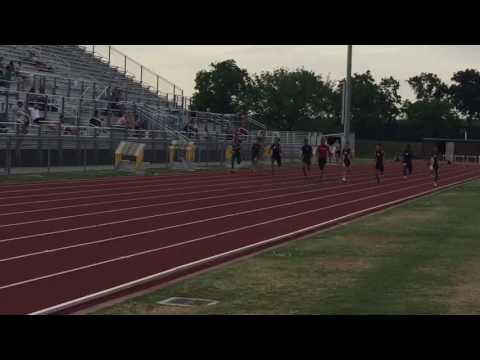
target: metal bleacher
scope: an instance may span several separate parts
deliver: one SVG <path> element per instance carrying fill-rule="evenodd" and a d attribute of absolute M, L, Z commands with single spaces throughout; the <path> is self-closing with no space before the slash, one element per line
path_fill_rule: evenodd
<path fill-rule="evenodd" d="M 4 109 L 9 122 L 14 120 L 12 109 L 18 101 L 22 101 L 26 109 L 29 102 L 29 92 L 33 87 L 38 95 L 39 88 L 43 89 L 49 105 L 45 118 L 47 122 L 58 122 L 61 113 L 66 124 L 81 127 L 88 127 L 90 119 L 97 111 L 106 114 L 112 102 L 111 95 L 113 89 L 121 90 L 121 98 L 114 101 L 126 112 L 134 114 L 145 124 L 145 130 L 165 131 L 173 139 L 184 139 L 185 135 L 181 133 L 187 123 L 194 122 L 200 133 L 219 134 L 229 134 L 241 125 L 236 114 L 218 114 L 203 112 L 192 112 L 188 110 L 189 100 L 183 96 L 183 90 L 179 87 L 125 55 L 110 45 L 83 46 L 79 45 L 0 45 L 0 55 L 3 59 L 4 66 L 12 60 L 17 66 L 21 61 L 20 75 L 11 81 L 8 89 L 1 90 L 0 107 Z M 247 125 L 251 128 L 266 129 L 262 124 L 250 119 Z M 28 131 L 38 133 L 34 127 L 30 127 Z M 109 118 L 108 126 L 112 126 Z"/>
<path fill-rule="evenodd" d="M 121 101 L 128 107 L 132 108 L 150 105 L 150 109 L 154 108 L 160 112 L 165 112 L 169 109 L 185 110 L 187 105 L 187 99 L 182 96 L 183 92 L 179 87 L 155 74 L 157 78 L 157 89 L 153 89 L 151 85 L 137 78 L 127 70 L 111 64 L 101 56 L 89 52 L 87 48 L 77 45 L 0 45 L 0 56 L 5 67 L 12 60 L 17 67 L 21 62 L 20 75 L 10 82 L 8 90 L 9 100 L 1 99 L 1 106 L 5 107 L 5 101 L 9 102 L 7 109 L 11 109 L 18 100 L 26 103 L 29 90 L 34 88 L 38 91 L 40 87 L 44 88 L 45 93 L 57 109 L 61 107 L 65 119 L 69 122 L 79 126 L 86 126 L 95 111 L 107 107 L 107 95 L 114 89 L 119 89 L 122 93 Z M 60 111 L 48 113 L 48 121 L 58 121 Z M 160 77 L 167 85 L 165 89 L 159 90 L 158 85 Z M 32 53 L 36 57 L 34 62 L 31 57 Z M 124 63 L 127 64 L 127 56 Z M 10 120 L 13 114 L 9 114 Z M 161 121 L 161 117 L 155 117 Z M 5 89 L 2 94 L 6 94 Z M 174 92 L 169 93 L 170 89 Z"/>

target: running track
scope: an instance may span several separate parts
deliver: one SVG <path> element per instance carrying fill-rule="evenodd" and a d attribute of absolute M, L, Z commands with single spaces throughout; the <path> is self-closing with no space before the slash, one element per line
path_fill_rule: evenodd
<path fill-rule="evenodd" d="M 436 191 L 479 178 L 480 167 L 445 165 L 441 166 L 439 187 L 435 189 L 424 161 L 414 163 L 414 176 L 406 180 L 402 177 L 400 163 L 386 163 L 386 174 L 381 184 L 377 186 L 372 166 L 354 166 L 348 183 L 340 182 L 341 167 L 328 166 L 325 179 L 319 182 L 317 170 L 313 167 L 315 177 L 306 180 L 299 169 L 283 169 L 272 176 L 268 173 L 208 173 L 41 183 L 0 186 L 0 314 L 31 314 L 68 313 L 178 278 L 297 237 Z"/>

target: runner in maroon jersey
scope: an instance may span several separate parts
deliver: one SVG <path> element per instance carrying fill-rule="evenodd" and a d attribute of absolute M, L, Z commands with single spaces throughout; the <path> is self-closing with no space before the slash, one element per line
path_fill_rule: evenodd
<path fill-rule="evenodd" d="M 318 147 L 317 150 L 318 162 L 319 168 L 321 172 L 321 179 L 323 178 L 324 170 L 327 160 L 328 156 L 331 155 L 330 149 L 329 148 L 325 143 L 325 138 L 321 137 L 321 143 Z"/>

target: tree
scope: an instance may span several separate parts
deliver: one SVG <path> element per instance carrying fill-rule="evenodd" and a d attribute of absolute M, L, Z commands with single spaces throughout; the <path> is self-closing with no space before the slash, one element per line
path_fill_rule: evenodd
<path fill-rule="evenodd" d="M 245 100 L 246 94 L 249 90 L 248 88 L 251 81 L 247 70 L 239 68 L 234 60 L 227 60 L 222 62 L 210 63 L 210 70 L 202 70 L 197 73 L 195 80 L 195 92 L 192 97 L 192 109 L 202 111 L 207 111 L 219 113 L 235 113 L 245 109 Z"/>
<path fill-rule="evenodd" d="M 478 122 L 480 119 L 480 74 L 477 70 L 469 69 L 456 72 L 451 79 L 453 83 L 450 87 L 450 92 L 452 96 L 452 101 L 457 109 L 466 119 L 469 128 L 471 129 L 474 122 Z"/>
<path fill-rule="evenodd" d="M 411 131 L 414 137 L 418 138 L 427 137 L 446 137 L 457 136 L 459 129 L 463 127 L 463 122 L 459 117 L 452 100 L 452 91 L 436 74 L 430 73 L 422 73 L 418 76 L 412 77 L 407 81 L 415 93 L 417 101 L 413 102 L 407 100 L 404 104 L 403 109 L 405 120 L 401 122 L 404 130 Z"/>
<path fill-rule="evenodd" d="M 382 106 L 380 113 L 382 117 L 382 122 L 385 124 L 390 124 L 394 123 L 397 119 L 400 113 L 400 108 L 402 104 L 402 99 L 398 92 L 400 87 L 400 82 L 392 77 L 387 78 L 382 78 L 379 85 L 379 89 L 381 98 L 379 105 Z"/>
<path fill-rule="evenodd" d="M 449 97 L 449 89 L 447 85 L 435 74 L 431 73 L 421 73 L 420 75 L 413 77 L 409 78 L 407 81 L 412 88 L 416 96 L 417 100 L 423 100 L 430 101 L 436 99 L 445 99 Z"/>
<path fill-rule="evenodd" d="M 390 124 L 395 123 L 397 117 L 400 112 L 401 97 L 398 93 L 399 86 L 399 82 L 392 77 L 382 79 L 378 85 L 369 70 L 362 74 L 355 73 L 352 77 L 351 120 L 351 130 L 356 132 L 357 136 L 367 138 L 376 138 L 380 139 L 384 137 L 385 127 Z M 343 81 L 342 80 L 336 90 L 337 96 L 337 105 L 340 110 L 341 107 L 341 98 Z"/>
<path fill-rule="evenodd" d="M 333 93 L 331 81 L 324 82 L 321 75 L 317 75 L 313 72 L 302 69 L 291 71 L 284 69 L 278 69 L 272 72 L 262 72 L 259 76 L 255 74 L 248 103 L 252 111 L 252 115 L 271 128 L 288 131 L 300 130 L 309 131 L 325 131 L 325 127 L 332 122 L 332 97 Z"/>
<path fill-rule="evenodd" d="M 412 130 L 416 138 L 431 137 L 449 137 L 458 133 L 462 126 L 462 121 L 457 115 L 450 101 L 439 99 L 433 99 L 431 100 L 419 100 L 415 102 L 406 101 L 403 109 L 406 116 L 405 125 Z"/>

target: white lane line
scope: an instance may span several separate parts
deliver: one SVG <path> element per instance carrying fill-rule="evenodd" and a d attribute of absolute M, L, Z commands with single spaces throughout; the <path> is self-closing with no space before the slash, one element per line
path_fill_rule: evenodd
<path fill-rule="evenodd" d="M 282 194 L 268 197 L 244 200 L 233 202 L 224 203 L 220 205 L 218 204 L 190 209 L 179 210 L 171 212 L 155 214 L 140 217 L 114 221 L 97 224 L 87 225 L 79 227 L 52 231 L 43 233 L 38 233 L 8 238 L 0 240 L 0 244 L 14 241 L 64 233 L 89 229 L 97 228 L 119 224 L 156 218 L 173 215 L 210 209 L 218 207 L 235 205 L 263 200 L 267 200 L 289 196 L 293 194 Z M 236 216 L 252 212 L 257 212 L 283 206 L 289 206 L 338 196 L 352 194 L 369 190 L 390 187 L 405 182 L 400 180 L 400 181 L 384 185 L 376 185 L 360 190 L 352 190 L 340 193 L 335 193 L 318 197 L 300 200 L 267 207 L 259 208 L 252 210 L 236 213 L 224 215 L 220 217 L 214 217 L 196 221 L 189 223 L 185 223 L 168 227 L 169 229 L 187 225 L 195 224 L 199 222 L 214 220 L 227 217 Z M 413 183 L 423 182 L 425 179 L 418 179 Z M 321 191 L 319 190 L 310 190 L 313 191 Z"/>
<path fill-rule="evenodd" d="M 230 179 L 233 181 L 228 181 L 211 185 L 203 185 L 204 183 L 208 183 L 208 181 L 203 181 L 181 182 L 180 185 L 196 185 L 201 184 L 198 186 L 189 186 L 181 188 L 174 188 L 160 189 L 155 191 L 165 191 L 198 188 L 203 188 L 217 186 L 226 186 L 245 183 L 252 184 L 258 182 L 267 184 L 272 181 L 270 177 L 266 177 L 255 179 L 244 177 Z M 26 198 L 30 198 L 33 196 L 48 196 L 53 195 L 57 196 L 60 195 L 93 193 L 105 191 L 118 191 L 118 189 L 113 188 L 89 190 L 84 191 L 84 190 L 65 192 L 60 192 L 52 194 L 30 194 L 19 196 L 14 196 L 0 197 L 0 200 L 8 200 Z M 98 195 L 84 196 L 69 198 L 58 199 L 52 200 L 52 199 L 32 201 L 16 203 L 0 204 L 0 206 L 6 206 L 30 204 L 57 201 L 101 197 L 110 196 L 116 194 L 108 194 L 106 195 Z M 281 175 L 285 178 L 297 179 L 299 180 L 305 177 L 298 172 L 289 172 L 286 177 L 284 173 Z M 159 182 L 155 182 L 156 185 L 149 187 L 152 188 L 157 188 L 167 186 L 172 186 L 179 185 L 179 183 L 167 183 L 163 184 Z M 145 193 L 145 191 L 137 191 L 133 192 L 127 192 L 121 194 L 123 195 Z M 128 187 L 128 189 L 145 188 L 145 185 L 134 186 Z M 225 176 L 216 178 L 216 180 L 220 180 L 225 179 Z M 134 182 L 134 184 L 138 184 L 138 182 Z M 335 174 L 339 176 L 341 174 Z M 127 189 L 119 189 L 123 190 Z"/>
<path fill-rule="evenodd" d="M 293 184 L 292 185 L 278 188 L 272 187 L 265 189 L 254 191 L 250 191 L 232 194 L 232 193 L 221 195 L 174 201 L 170 202 L 141 205 L 124 208 L 118 208 L 93 212 L 82 213 L 78 214 L 27 221 L 0 225 L 0 228 L 5 228 L 23 225 L 54 221 L 97 215 L 134 210 L 171 205 L 182 204 L 192 202 L 209 200 L 230 197 L 275 191 L 279 191 L 300 188 L 307 188 L 315 186 L 317 189 L 285 194 L 282 195 L 285 196 L 322 191 L 327 191 L 331 189 L 338 189 L 338 183 L 337 185 L 319 189 L 317 184 L 308 184 L 306 185 L 301 183 L 297 185 Z M 363 182 L 345 185 L 345 187 L 350 187 L 372 183 L 373 181 L 369 175 L 370 180 Z M 153 200 L 156 197 L 147 197 L 143 199 Z M 88 205 L 91 206 L 98 205 L 98 203 L 92 203 Z M 43 210 L 34 210 L 44 212 L 49 210 L 44 208 Z M 17 212 L 14 214 L 23 214 L 26 212 Z M 194 192 L 190 194 L 197 194 L 201 192 Z M 9 215 L 11 214 L 0 214 L 2 216 Z M 236 190 L 242 189 L 241 187 L 237 187 Z M 169 197 L 176 196 L 178 195 L 169 195 Z M 251 188 L 252 186 L 246 187 Z"/>
<path fill-rule="evenodd" d="M 145 176 L 133 178 L 129 177 L 122 181 L 109 181 L 99 182 L 99 180 L 92 179 L 82 180 L 82 184 L 68 183 L 64 183 L 69 185 L 67 186 L 58 186 L 45 189 L 45 185 L 58 185 L 54 182 L 49 182 L 22 184 L 16 185 L 19 186 L 28 187 L 28 189 L 23 189 L 11 190 L 0 185 L 0 191 L 2 194 L 13 193 L 18 193 L 28 191 L 56 190 L 86 188 L 102 186 L 112 186 L 134 184 L 145 184 L 145 185 L 158 183 L 163 180 L 171 181 L 175 181 L 175 177 L 158 177 L 154 176 L 145 178 Z M 198 174 L 195 174 L 196 177 L 200 177 L 205 180 L 216 179 L 222 178 L 222 175 L 213 175 L 210 177 L 204 177 Z M 193 181 L 198 182 L 198 179 L 190 179 L 184 176 L 176 176 L 182 180 L 187 180 L 184 182 Z"/>
<path fill-rule="evenodd" d="M 6 213 L 0 213 L 0 216 L 6 216 L 24 214 L 38 212 L 44 212 L 48 211 L 79 207 L 86 207 L 124 202 L 144 200 L 148 200 L 175 197 L 180 196 L 176 193 L 172 193 L 165 195 L 149 196 L 116 200 L 97 202 L 85 203 L 70 205 L 39 209 L 18 211 Z M 181 195 L 190 195 L 206 193 L 214 193 L 220 191 L 226 191 L 230 190 L 230 185 L 224 189 L 215 189 L 187 192 L 182 192 Z M 256 184 L 245 186 L 241 186 L 234 188 L 237 190 L 242 189 L 246 189 L 270 186 L 267 191 L 271 189 L 276 190 L 275 186 L 272 189 L 271 184 L 266 183 L 262 185 Z M 300 180 L 289 180 L 276 183 L 280 185 L 291 184 L 288 188 L 297 183 L 300 185 L 304 182 Z M 315 186 L 318 184 L 303 184 L 304 187 Z M 82 197 L 78 198 L 71 198 L 67 200 L 78 199 L 83 199 L 88 197 Z M 174 190 L 172 189 L 165 190 L 158 190 L 163 192 L 169 190 Z M 144 194 L 149 192 L 142 191 L 143 192 L 138 192 Z M 30 204 L 33 202 L 27 202 L 23 204 Z M 108 197 L 113 195 L 104 195 Z"/>
<path fill-rule="evenodd" d="M 227 189 L 233 185 L 242 184 L 261 185 L 263 182 L 266 186 L 273 180 L 263 178 L 252 181 L 252 179 L 239 181 L 218 183 L 210 185 L 179 187 L 163 188 L 156 190 L 150 190 L 146 191 L 144 190 L 129 192 L 123 192 L 118 195 L 118 190 L 126 190 L 122 189 L 117 190 L 117 194 L 109 194 L 99 195 L 81 196 L 66 198 L 52 198 L 44 200 L 40 200 L 21 202 L 17 202 L 11 203 L 11 202 L 0 204 L 0 207 L 24 205 L 44 203 L 73 200 L 97 198 L 119 195 L 125 196 L 125 195 L 154 193 L 172 191 L 199 189 L 217 187 L 225 187 Z M 290 181 L 294 181 L 303 179 L 303 176 L 295 176 L 297 177 L 292 176 Z M 43 196 L 61 195 L 67 193 L 58 193 L 56 194 L 47 194 Z M 166 185 L 164 184 L 160 184 L 157 186 L 148 188 L 159 188 Z M 145 188 L 145 186 L 138 186 L 141 188 Z M 13 198 L 6 198 L 7 201 Z M 24 196 L 28 198 L 32 196 Z M 128 189 L 134 188 L 133 186 Z M 109 189 L 113 191 L 114 189 Z"/>
<path fill-rule="evenodd" d="M 81 207 L 87 207 L 133 201 L 159 199 L 168 198 L 178 196 L 178 194 L 172 194 L 141 197 L 125 199 L 113 200 L 98 202 L 85 203 L 53 207 L 19 211 L 4 213 L 0 213 L 0 217 L 5 216 L 25 214 L 58 210 Z M 86 197 L 80 197 L 63 199 L 36 201 L 38 202 L 29 202 L 0 205 L 0 206 L 27 205 L 37 203 L 42 203 L 46 202 L 71 200 L 113 196 L 110 194 L 108 195 Z M 189 195 L 205 193 L 214 193 L 218 191 L 226 191 L 230 189 L 228 187 L 224 189 L 205 190 L 182 193 L 181 195 Z M 275 184 L 293 184 L 298 183 L 304 187 L 317 186 L 317 183 L 309 184 L 300 184 L 304 181 L 300 180 L 291 180 L 278 182 Z M 256 184 L 252 185 L 236 187 L 235 190 L 246 189 L 262 186 L 269 186 L 268 182 L 267 184 L 261 185 Z M 371 175 L 365 175 L 363 176 L 356 176 L 354 180 L 362 180 L 365 178 L 371 179 Z M 386 177 L 386 179 L 396 179 L 400 176 L 393 176 L 391 177 Z M 149 193 L 149 191 L 134 192 L 144 194 Z M 153 192 L 163 192 L 171 189 L 164 190 L 152 191 Z M 358 184 L 359 183 L 349 183 L 347 186 Z M 3 226 L 9 226 L 9 224 L 4 225 L 0 225 L 0 229 Z M 323 181 L 327 182 L 331 179 L 326 179 Z M 134 194 L 132 193 L 127 193 L 122 195 Z M 276 188 L 269 188 L 273 190 Z M 90 213 L 84 213 L 88 215 Z"/>
<path fill-rule="evenodd" d="M 0 263 L 12 261 L 26 258 L 41 255 L 68 250 L 70 249 L 77 248 L 109 242 L 121 239 L 163 231 L 175 228 L 178 228 L 205 222 L 217 220 L 234 216 L 242 215 L 284 206 L 290 206 L 290 204 L 281 204 L 260 209 L 252 210 L 205 219 L 198 220 L 186 223 L 159 228 L 131 234 L 126 234 L 100 240 L 82 243 L 79 243 L 72 245 L 29 253 L 7 258 L 0 259 Z M 307 214 L 313 212 L 319 212 L 333 208 L 369 199 L 415 188 L 417 187 L 427 185 L 424 183 L 422 184 L 383 193 L 365 197 L 358 199 L 328 206 L 320 209 L 316 209 L 305 211 L 291 216 L 299 216 L 298 214 Z M 458 176 L 450 177 L 449 179 L 460 177 L 460 175 Z M 288 216 L 280 219 L 286 219 L 290 217 Z"/>
<path fill-rule="evenodd" d="M 7 216 L 11 215 L 32 213 L 71 208 L 89 206 L 109 204 L 149 199 L 157 199 L 173 197 L 179 195 L 170 193 L 166 195 L 147 196 L 115 200 L 109 200 L 109 201 L 85 203 L 63 206 L 35 209 L 4 213 L 0 213 L 0 216 Z M 182 192 L 182 195 L 189 195 L 203 193 L 214 193 L 218 191 L 228 191 L 229 187 L 222 189 L 216 189 L 187 192 Z M 90 197 L 80 197 L 55 200 L 50 200 L 40 201 L 40 202 L 65 201 L 99 197 L 101 196 L 92 196 Z M 236 187 L 236 189 L 245 189 L 262 186 L 268 186 L 271 184 L 266 184 L 262 185 L 252 185 Z M 25 202 L 11 205 L 11 204 L 4 205 L 2 206 L 25 205 L 32 204 L 37 202 Z M 295 183 L 299 180 L 289 180 L 291 181 L 280 182 L 279 184 Z M 150 191 L 139 191 L 138 193 L 143 194 L 150 193 Z M 154 193 L 167 191 L 172 189 L 153 191 Z M 105 197 L 112 196 L 111 194 L 107 195 L 103 195 L 100 197 Z M 128 193 L 121 196 L 133 194 L 135 193 Z"/>
<path fill-rule="evenodd" d="M 12 183 L 8 184 L 0 185 L 0 191 L 5 190 L 14 189 L 16 188 L 21 190 L 22 188 L 27 187 L 38 186 L 41 191 L 43 187 L 51 185 L 78 185 L 83 186 L 84 183 L 93 184 L 104 184 L 133 183 L 139 180 L 147 180 L 144 176 L 120 176 L 118 177 L 90 178 L 56 181 L 36 181 L 27 183 L 17 184 Z M 184 179 L 188 177 L 202 177 L 206 174 L 208 178 L 210 174 L 206 173 L 191 173 L 186 174 L 177 172 L 170 175 L 162 174 L 164 175 L 152 175 L 148 180 L 156 180 L 181 178 Z M 229 172 L 224 170 L 223 172 L 213 173 L 212 177 L 218 177 Z"/>
<path fill-rule="evenodd" d="M 125 188 L 123 187 L 117 188 L 113 187 L 105 189 L 98 189 L 60 192 L 48 194 L 39 194 L 37 193 L 18 196 L 12 196 L 0 197 L 0 200 L 9 200 L 27 198 L 43 196 L 59 195 L 96 193 L 108 191 L 117 191 L 131 189 L 135 189 L 146 188 L 144 187 L 149 184 L 145 184 L 141 185 L 130 186 Z M 216 186 L 214 185 L 203 185 L 211 183 L 211 181 L 194 181 L 190 182 L 183 182 L 177 183 L 173 182 L 169 183 L 155 183 L 155 185 L 150 188 L 156 188 L 168 186 L 175 186 L 182 185 L 184 189 L 189 189 L 199 187 Z M 245 178 L 241 179 L 235 178 L 237 179 L 231 179 L 232 181 L 227 181 L 221 183 L 229 185 L 227 184 L 245 183 L 252 182 L 250 178 Z M 267 182 L 271 179 L 267 179 L 258 179 L 257 181 L 263 182 Z M 301 174 L 296 174 L 298 175 L 292 176 L 292 178 L 302 178 Z M 225 177 L 222 177 L 215 180 L 221 181 L 225 179 Z"/>
<path fill-rule="evenodd" d="M 51 187 L 46 189 L 44 188 L 37 188 L 33 187 L 29 184 L 23 184 L 29 188 L 27 189 L 8 190 L 10 189 L 3 190 L 0 185 L 0 194 L 32 192 L 46 190 L 80 189 L 102 186 L 110 186 L 114 189 L 119 185 L 140 184 L 138 185 L 161 184 L 161 180 L 173 181 L 169 185 L 178 184 L 178 182 L 175 183 L 176 178 L 166 177 L 161 178 L 157 177 L 144 178 L 146 177 L 136 177 L 136 179 L 130 179 L 120 182 L 113 182 L 99 183 L 93 180 L 86 184 L 71 184 L 71 186 L 65 186 Z M 225 175 L 214 175 L 205 177 L 198 175 L 195 176 L 200 177 L 203 183 L 212 180 L 223 179 Z M 177 179 L 186 181 L 179 181 L 183 184 L 195 184 L 199 182 L 199 179 L 191 179 L 187 177 L 183 177 L 177 176 Z M 240 176 L 235 179 L 247 178 L 248 177 Z M 42 185 L 53 184 L 46 181 L 46 183 L 42 183 Z M 287 171 L 286 174 L 295 173 L 292 171 Z M 102 190 L 109 190 L 107 188 Z"/>
<path fill-rule="evenodd" d="M 468 181 L 471 181 L 475 178 L 471 178 L 422 192 L 368 208 L 347 214 L 324 222 L 296 230 L 292 232 L 274 237 L 217 254 L 181 265 L 150 275 L 84 296 L 32 312 L 28 315 L 37 315 L 46 314 L 54 312 L 90 301 L 152 281 L 180 271 L 218 259 L 244 252 L 247 250 L 279 241 L 283 239 L 290 238 L 305 233 L 311 232 L 325 226 L 383 208 L 436 192 L 441 191 L 456 186 L 461 185 Z M 124 260 L 125 257 L 121 257 L 116 261 Z M 231 232 L 240 230 L 236 229 Z"/>

